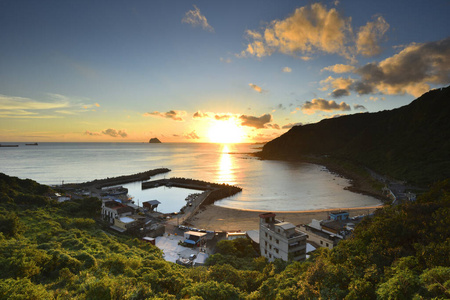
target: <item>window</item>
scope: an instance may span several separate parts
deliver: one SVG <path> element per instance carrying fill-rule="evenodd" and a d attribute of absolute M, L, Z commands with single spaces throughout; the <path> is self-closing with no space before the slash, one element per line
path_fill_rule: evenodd
<path fill-rule="evenodd" d="M 277 239 L 276 238 L 276 243 L 279 244 L 279 240 Z"/>
<path fill-rule="evenodd" d="M 273 255 L 269 254 L 269 258 L 272 258 L 272 256 Z"/>
<path fill-rule="evenodd" d="M 266 240 L 265 242 L 265 246 L 267 247 L 267 243 L 268 244 Z"/>
<path fill-rule="evenodd" d="M 268 237 L 267 231 L 265 234 L 265 237 Z"/>
<path fill-rule="evenodd" d="M 275 248 L 276 253 L 280 253 L 279 252 L 278 248 Z"/>
<path fill-rule="evenodd" d="M 269 239 L 272 240 L 272 236 L 270 236 Z"/>
<path fill-rule="evenodd" d="M 326 247 L 330 246 L 328 245 L 330 244 L 326 243 Z"/>
<path fill-rule="evenodd" d="M 267 250 L 265 250 L 265 254 L 267 255 Z"/>
<path fill-rule="evenodd" d="M 320 244 L 323 245 L 323 241 L 320 241 Z"/>
<path fill-rule="evenodd" d="M 272 245 L 269 245 L 269 249 L 272 249 Z"/>

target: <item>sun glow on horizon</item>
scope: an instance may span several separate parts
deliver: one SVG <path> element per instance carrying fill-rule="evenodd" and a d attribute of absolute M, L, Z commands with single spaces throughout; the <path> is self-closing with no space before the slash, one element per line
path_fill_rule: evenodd
<path fill-rule="evenodd" d="M 225 120 L 217 121 L 209 128 L 208 133 L 208 137 L 211 142 L 216 143 L 221 143 L 225 144 L 230 143 L 240 143 L 244 141 L 245 133 L 241 126 L 240 126 L 232 119 L 228 119 L 230 120 Z"/>

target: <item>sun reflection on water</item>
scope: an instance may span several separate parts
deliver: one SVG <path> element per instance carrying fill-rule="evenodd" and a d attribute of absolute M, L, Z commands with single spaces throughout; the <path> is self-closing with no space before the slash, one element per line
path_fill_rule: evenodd
<path fill-rule="evenodd" d="M 224 144 L 222 148 L 221 154 L 219 160 L 218 167 L 219 165 L 218 176 L 218 182 L 220 183 L 224 183 L 232 185 L 236 184 L 236 179 L 233 170 L 234 164 L 232 156 L 230 153 L 230 149 L 228 145 Z"/>

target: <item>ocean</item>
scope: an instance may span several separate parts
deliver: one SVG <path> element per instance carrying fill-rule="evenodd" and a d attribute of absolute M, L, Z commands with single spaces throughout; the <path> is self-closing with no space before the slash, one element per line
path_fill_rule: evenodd
<path fill-rule="evenodd" d="M 261 160 L 248 154 L 259 151 L 262 145 L 254 144 L 234 144 L 164 143 L 159 144 L 139 143 L 41 143 L 37 146 L 27 146 L 23 143 L 15 143 L 20 147 L 0 148 L 0 172 L 23 179 L 28 178 L 47 185 L 58 185 L 64 183 L 79 183 L 93 180 L 132 174 L 159 168 L 168 168 L 172 171 L 151 178 L 151 180 L 174 177 L 191 178 L 210 182 L 223 183 L 240 186 L 244 190 L 235 196 L 218 201 L 216 205 L 230 208 L 250 210 L 279 211 L 293 211 L 323 209 L 333 209 L 381 205 L 380 201 L 372 197 L 351 192 L 343 188 L 350 185 L 349 180 L 331 173 L 325 167 L 307 163 Z M 199 191 L 176 188 L 161 188 L 141 190 L 141 182 L 122 185 L 129 189 L 129 193 L 137 203 L 155 199 L 161 202 L 158 210 L 166 213 L 178 211 L 185 203 L 186 196 Z"/>

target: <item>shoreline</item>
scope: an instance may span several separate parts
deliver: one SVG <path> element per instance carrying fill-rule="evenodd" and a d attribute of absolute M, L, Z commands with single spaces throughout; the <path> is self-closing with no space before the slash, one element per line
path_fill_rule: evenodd
<path fill-rule="evenodd" d="M 259 214 L 268 212 L 266 211 L 248 210 L 244 210 L 221 207 L 214 204 L 198 209 L 189 219 L 186 225 L 201 229 L 220 231 L 238 231 L 259 230 Z M 275 218 L 297 225 L 310 223 L 313 219 L 320 220 L 328 219 L 329 213 L 335 211 L 348 211 L 351 217 L 361 215 L 365 215 L 373 213 L 374 211 L 383 207 L 381 204 L 380 206 L 360 207 L 333 209 L 324 209 L 314 210 L 281 212 L 271 211 L 278 216 Z"/>
<path fill-rule="evenodd" d="M 373 197 L 385 203 L 387 199 L 382 193 L 381 187 L 377 187 L 376 185 L 382 185 L 382 183 L 370 175 L 370 173 L 362 166 L 357 165 L 351 161 L 333 160 L 330 158 L 310 155 L 295 159 L 296 158 L 269 158 L 262 155 L 262 151 L 258 152 L 250 153 L 249 154 L 262 160 L 293 161 L 307 163 L 323 166 L 331 173 L 349 180 L 350 186 L 343 188 L 351 192 L 365 195 Z"/>

